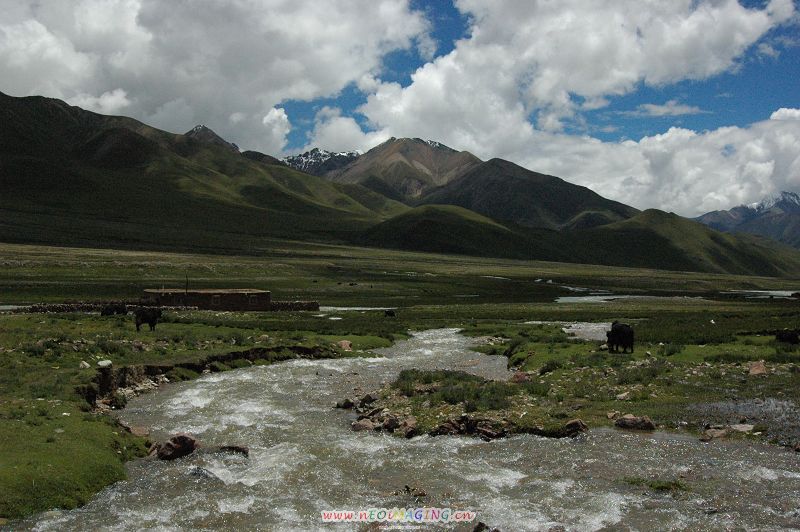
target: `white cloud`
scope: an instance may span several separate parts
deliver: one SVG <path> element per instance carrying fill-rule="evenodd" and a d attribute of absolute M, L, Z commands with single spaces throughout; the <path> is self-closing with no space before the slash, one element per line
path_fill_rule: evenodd
<path fill-rule="evenodd" d="M 366 151 L 390 138 L 385 133 L 379 132 L 364 133 L 359 125 L 353 118 L 342 116 L 339 108 L 324 107 L 317 114 L 315 118 L 315 126 L 310 136 L 310 142 L 300 152 L 316 147 L 336 152 L 341 151 L 357 150 Z"/>
<path fill-rule="evenodd" d="M 455 49 L 416 70 L 408 87 L 384 81 L 370 87 L 366 103 L 358 109 L 369 121 L 371 131 L 358 137 L 362 146 L 389 136 L 413 136 L 439 140 L 453 147 L 468 150 L 483 158 L 503 157 L 535 170 L 548 172 L 592 188 L 606 196 L 640 207 L 659 207 L 689 215 L 754 199 L 779 187 L 798 188 L 797 152 L 790 149 L 800 137 L 795 127 L 769 120 L 746 128 L 725 128 L 701 134 L 675 127 L 661 135 L 618 143 L 605 143 L 591 137 L 560 134 L 564 119 L 581 121 L 580 111 L 606 106 L 608 97 L 632 92 L 641 83 L 655 86 L 690 79 L 704 79 L 735 68 L 743 53 L 771 29 L 794 16 L 792 0 L 774 0 L 764 9 L 747 9 L 733 0 L 711 1 L 677 0 L 669 2 L 629 0 L 534 2 L 459 0 L 456 6 L 472 18 L 471 37 L 457 42 Z M 637 112 L 656 117 L 703 112 L 698 108 L 670 100 L 662 105 L 643 105 Z M 755 156 L 746 156 L 760 146 L 763 150 Z M 733 147 L 723 155 L 725 144 Z"/>
<path fill-rule="evenodd" d="M 333 0 L 322 2 L 311 0 L 210 0 L 202 2 L 167 2 L 155 0 L 44 0 L 5 6 L 0 11 L 0 90 L 17 95 L 40 94 L 98 105 L 104 95 L 123 90 L 129 102 L 125 113 L 168 130 L 181 132 L 203 122 L 227 139 L 247 148 L 276 151 L 275 136 L 265 135 L 261 118 L 286 99 L 310 99 L 334 95 L 347 85 L 380 70 L 382 57 L 393 50 L 414 48 L 430 52 L 429 24 L 422 13 L 411 9 L 409 0 Z M 242 120 L 229 120 L 233 111 Z"/>
<path fill-rule="evenodd" d="M 706 113 L 701 108 L 680 103 L 676 100 L 670 100 L 663 104 L 642 104 L 638 106 L 636 110 L 622 113 L 631 116 L 642 116 L 653 117 L 676 116 Z"/>
<path fill-rule="evenodd" d="M 118 88 L 112 91 L 105 92 L 99 96 L 94 96 L 82 93 L 68 99 L 67 102 L 73 105 L 92 111 L 103 114 L 111 115 L 118 114 L 124 109 L 130 106 L 132 102 L 128 99 L 126 91 Z"/>
<path fill-rule="evenodd" d="M 800 120 L 800 109 L 790 108 L 781 108 L 771 114 L 770 119 L 773 120 Z"/>
<path fill-rule="evenodd" d="M 266 130 L 265 138 L 260 144 L 266 147 L 269 153 L 279 153 L 286 142 L 286 137 L 292 128 L 288 117 L 284 109 L 280 108 L 272 108 L 262 119 L 262 124 Z"/>

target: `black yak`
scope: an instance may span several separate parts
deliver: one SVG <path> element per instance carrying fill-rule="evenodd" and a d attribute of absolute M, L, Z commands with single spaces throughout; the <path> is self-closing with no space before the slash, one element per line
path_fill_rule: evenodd
<path fill-rule="evenodd" d="M 612 324 L 611 330 L 606 332 L 607 338 L 607 343 L 610 352 L 618 352 L 618 348 L 622 347 L 624 354 L 629 348 L 631 353 L 633 353 L 634 345 L 634 333 L 633 329 L 629 324 L 621 323 L 615 320 Z"/>
<path fill-rule="evenodd" d="M 800 344 L 800 336 L 796 330 L 785 329 L 781 331 L 777 331 L 775 337 L 776 341 L 784 343 L 793 344 Z"/>
<path fill-rule="evenodd" d="M 140 332 L 140 327 L 143 323 L 147 323 L 149 326 L 151 331 L 154 331 L 158 322 L 162 315 L 162 312 L 160 308 L 146 307 L 140 307 L 134 311 L 136 330 Z"/>
<path fill-rule="evenodd" d="M 122 315 L 127 314 L 128 310 L 126 305 L 121 303 L 111 303 L 103 306 L 100 312 L 101 316 Z"/>

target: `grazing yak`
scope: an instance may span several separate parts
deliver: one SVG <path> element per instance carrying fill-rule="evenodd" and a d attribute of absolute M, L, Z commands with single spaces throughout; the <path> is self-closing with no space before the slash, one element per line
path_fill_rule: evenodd
<path fill-rule="evenodd" d="M 160 308 L 148 307 L 140 307 L 134 311 L 136 330 L 140 332 L 140 327 L 143 323 L 147 323 L 149 326 L 151 331 L 154 331 L 158 322 L 162 315 L 162 312 Z"/>
<path fill-rule="evenodd" d="M 618 348 L 622 347 L 624 354 L 629 347 L 631 353 L 633 353 L 634 343 L 634 333 L 633 329 L 629 324 L 621 323 L 617 321 L 614 321 L 611 326 L 611 330 L 606 332 L 607 338 L 607 344 L 610 352 L 618 352 Z"/>
<path fill-rule="evenodd" d="M 127 306 L 121 303 L 112 303 L 103 306 L 100 313 L 101 316 L 122 315 L 126 315 L 128 311 Z"/>
<path fill-rule="evenodd" d="M 800 344 L 800 335 L 797 330 L 785 329 L 781 331 L 777 331 L 775 337 L 776 341 L 784 343 L 793 344 Z"/>

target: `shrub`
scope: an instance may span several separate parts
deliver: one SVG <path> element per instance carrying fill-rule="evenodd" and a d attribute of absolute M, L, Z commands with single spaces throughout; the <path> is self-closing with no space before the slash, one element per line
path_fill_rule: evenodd
<path fill-rule="evenodd" d="M 539 375 L 544 375 L 551 372 L 563 367 L 563 363 L 559 360 L 551 359 L 546 362 L 539 370 Z"/>

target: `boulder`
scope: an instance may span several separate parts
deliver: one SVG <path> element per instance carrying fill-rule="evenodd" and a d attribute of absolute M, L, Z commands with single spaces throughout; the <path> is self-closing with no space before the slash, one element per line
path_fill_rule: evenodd
<path fill-rule="evenodd" d="M 752 376 L 767 374 L 767 371 L 764 360 L 759 360 L 761 361 L 751 362 L 748 366 L 748 374 Z"/>
<path fill-rule="evenodd" d="M 113 361 L 105 359 L 107 360 L 101 360 L 97 362 L 97 366 L 101 368 L 108 368 L 112 367 L 112 362 Z"/>
<path fill-rule="evenodd" d="M 409 416 L 402 421 L 397 429 L 407 438 L 411 438 L 417 434 L 417 419 L 413 416 Z"/>
<path fill-rule="evenodd" d="M 155 454 L 159 460 L 173 460 L 190 454 L 198 448 L 199 442 L 192 436 L 186 433 L 180 433 L 170 437 L 170 439 L 163 443 L 156 444 L 151 451 L 151 455 Z"/>
<path fill-rule="evenodd" d="M 630 397 L 630 393 L 631 392 L 627 391 L 616 395 L 616 399 L 621 401 L 628 400 Z"/>
<path fill-rule="evenodd" d="M 222 481 L 219 477 L 209 470 L 205 468 L 197 466 L 193 466 L 187 471 L 190 476 L 216 481 Z"/>
<path fill-rule="evenodd" d="M 249 447 L 242 445 L 223 445 L 218 448 L 218 451 L 223 453 L 240 454 L 246 457 L 249 457 Z"/>
<path fill-rule="evenodd" d="M 390 432 L 394 432 L 400 425 L 399 421 L 396 417 L 392 415 L 388 415 L 383 422 L 381 426 L 383 430 Z"/>
<path fill-rule="evenodd" d="M 748 433 L 754 431 L 754 425 L 750 424 L 741 423 L 737 424 L 730 425 L 730 429 L 737 432 Z"/>
<path fill-rule="evenodd" d="M 588 431 L 588 426 L 580 419 L 576 418 L 567 422 L 562 428 L 565 437 L 572 437 L 576 436 L 580 433 Z"/>
<path fill-rule="evenodd" d="M 79 364 L 79 368 L 82 369 L 88 369 L 91 367 L 90 364 L 85 361 L 81 361 Z"/>
<path fill-rule="evenodd" d="M 344 409 L 351 409 L 355 407 L 355 403 L 350 399 L 348 398 L 344 398 L 346 399 L 341 400 L 336 403 L 335 408 Z"/>
<path fill-rule="evenodd" d="M 526 373 L 522 371 L 516 371 L 510 379 L 510 382 L 519 384 L 520 383 L 530 382 L 530 376 Z"/>
<path fill-rule="evenodd" d="M 352 344 L 350 341 L 346 340 L 341 340 L 336 343 L 338 347 L 345 351 L 352 351 Z"/>
<path fill-rule="evenodd" d="M 611 420 L 615 419 L 621 415 L 622 414 L 618 411 L 609 411 L 611 412 L 607 412 L 606 417 L 607 415 L 607 419 Z"/>
<path fill-rule="evenodd" d="M 637 416 L 630 414 L 626 414 L 615 420 L 615 426 L 625 429 L 651 431 L 656 429 L 655 425 L 648 416 Z"/>
<path fill-rule="evenodd" d="M 375 429 L 375 424 L 370 419 L 364 418 L 353 422 L 351 425 L 351 430 L 358 432 L 361 431 L 371 431 Z"/>
<path fill-rule="evenodd" d="M 377 398 L 370 394 L 365 394 L 359 401 L 359 408 L 363 408 L 377 400 Z"/>
<path fill-rule="evenodd" d="M 129 426 L 128 429 L 131 434 L 138 437 L 145 437 L 145 438 L 149 436 L 149 430 L 147 427 L 139 426 Z"/>
<path fill-rule="evenodd" d="M 710 441 L 714 439 L 722 438 L 728 435 L 728 430 L 721 428 L 709 428 L 700 436 L 700 441 L 706 442 Z"/>

